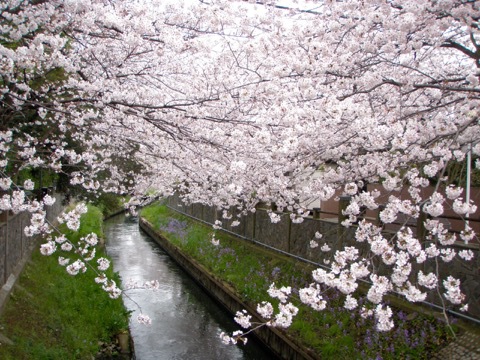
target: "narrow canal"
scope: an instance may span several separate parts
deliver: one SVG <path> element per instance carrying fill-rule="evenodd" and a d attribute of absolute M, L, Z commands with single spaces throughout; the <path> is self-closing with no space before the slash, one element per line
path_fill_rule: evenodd
<path fill-rule="evenodd" d="M 160 290 L 154 291 L 136 289 L 128 291 L 128 297 L 124 297 L 124 302 L 128 309 L 132 311 L 131 331 L 135 345 L 136 360 L 207 360 L 254 359 L 261 360 L 276 359 L 250 336 L 248 345 L 230 346 L 223 345 L 218 336 L 222 331 L 231 332 L 240 329 L 233 321 L 233 317 L 209 297 L 158 245 L 139 229 L 137 220 L 120 215 L 106 221 L 105 228 L 107 251 L 114 263 L 114 270 L 118 271 L 124 282 L 131 280 L 141 283 L 155 279 L 160 282 Z M 148 326 L 139 324 L 135 320 L 139 312 L 138 306 L 152 319 L 152 324 Z"/>

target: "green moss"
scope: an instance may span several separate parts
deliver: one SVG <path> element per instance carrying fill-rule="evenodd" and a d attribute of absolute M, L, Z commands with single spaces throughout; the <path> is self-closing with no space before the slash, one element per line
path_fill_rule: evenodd
<path fill-rule="evenodd" d="M 124 206 L 125 198 L 111 193 L 102 193 L 93 200 L 92 203 L 101 210 L 102 213 L 105 219 L 106 218 L 125 209 Z"/>
<path fill-rule="evenodd" d="M 44 84 L 49 83 L 59 83 L 65 81 L 68 77 L 68 75 L 63 68 L 59 67 L 57 67 L 47 72 L 47 73 L 37 77 L 32 80 L 31 81 L 29 85 L 33 90 L 37 90 L 41 88 Z"/>
<path fill-rule="evenodd" d="M 338 355 L 340 352 L 340 350 L 337 344 L 330 342 L 326 343 L 324 343 L 321 348 L 320 353 L 322 354 L 322 358 L 327 359 L 336 359 Z"/>

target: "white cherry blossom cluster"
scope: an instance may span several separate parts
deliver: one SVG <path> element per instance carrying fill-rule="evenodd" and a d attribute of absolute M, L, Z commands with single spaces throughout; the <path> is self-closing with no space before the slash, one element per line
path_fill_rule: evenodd
<path fill-rule="evenodd" d="M 272 304 L 266 301 L 263 301 L 263 302 L 257 305 L 257 309 L 256 310 L 259 315 L 263 318 L 265 319 L 269 319 L 272 317 L 274 309 L 273 308 Z"/>
<path fill-rule="evenodd" d="M 374 313 L 376 324 L 376 326 L 377 330 L 382 331 L 387 331 L 391 330 L 394 326 L 393 320 L 391 319 L 393 314 L 391 309 L 388 305 L 384 307 L 380 304 L 376 306 Z"/>
<path fill-rule="evenodd" d="M 219 246 L 220 244 L 220 240 L 217 238 L 216 238 L 215 234 L 212 234 L 211 241 L 210 239 L 211 244 L 215 246 Z"/>
<path fill-rule="evenodd" d="M 299 290 L 299 295 L 301 302 L 312 307 L 314 309 L 318 311 L 324 310 L 327 304 L 322 295 L 321 287 L 317 284 L 310 284 L 309 288 L 303 288 Z"/>
<path fill-rule="evenodd" d="M 71 264 L 66 266 L 67 273 L 73 276 L 76 275 L 80 272 L 85 273 L 87 270 L 87 268 L 85 264 L 82 260 L 77 260 Z"/>
<path fill-rule="evenodd" d="M 97 261 L 98 266 L 98 270 L 102 272 L 107 270 L 110 266 L 110 261 L 108 259 L 104 258 L 99 258 Z"/>
<path fill-rule="evenodd" d="M 281 304 L 280 302 L 279 307 L 279 313 L 275 315 L 272 321 L 267 322 L 267 326 L 277 327 L 284 328 L 289 328 L 292 323 L 293 319 L 298 313 L 298 308 L 291 303 Z"/>
<path fill-rule="evenodd" d="M 246 329 L 250 327 L 252 325 L 250 321 L 251 319 L 251 315 L 248 315 L 246 310 L 241 310 L 243 311 L 237 311 L 235 316 L 234 319 L 240 326 Z"/>
<path fill-rule="evenodd" d="M 469 215 L 475 213 L 477 209 L 477 206 L 472 203 L 469 203 L 463 202 L 461 198 L 458 198 L 454 200 L 453 205 L 453 209 L 457 214 L 464 215 Z"/>
<path fill-rule="evenodd" d="M 116 283 L 114 280 L 108 279 L 107 281 L 103 282 L 102 287 L 102 289 L 108 293 L 110 298 L 114 299 L 118 298 L 122 294 L 122 290 L 119 288 L 118 288 Z"/>
<path fill-rule="evenodd" d="M 71 211 L 62 213 L 57 219 L 60 224 L 61 224 L 65 223 L 67 227 L 71 230 L 77 231 L 80 226 L 80 219 L 81 215 L 87 212 L 87 208 L 85 204 L 84 203 L 80 203 L 72 210 Z"/>
<path fill-rule="evenodd" d="M 277 288 L 274 283 L 272 283 L 269 288 L 267 292 L 272 298 L 276 298 L 280 300 L 281 303 L 285 303 L 290 295 L 292 290 L 290 286 L 285 287 L 285 286 L 280 287 L 282 288 Z"/>
<path fill-rule="evenodd" d="M 139 314 L 137 317 L 137 322 L 141 324 L 147 325 L 151 325 L 152 321 L 150 317 L 148 315 L 144 314 Z"/>
<path fill-rule="evenodd" d="M 462 304 L 465 299 L 465 295 L 462 292 L 460 288 L 460 282 L 459 280 L 452 277 L 453 276 L 448 276 L 447 279 L 443 280 L 443 284 L 446 291 L 445 296 L 445 298 L 453 304 Z"/>
<path fill-rule="evenodd" d="M 357 299 L 356 299 L 350 295 L 347 295 L 344 304 L 344 308 L 346 308 L 348 310 L 352 310 L 358 307 L 358 303 Z"/>
<path fill-rule="evenodd" d="M 418 274 L 418 281 L 419 285 L 420 285 L 427 288 L 428 289 L 435 289 L 438 285 L 438 280 L 437 276 L 433 273 L 424 274 L 421 270 L 420 270 Z"/>
<path fill-rule="evenodd" d="M 325 244 L 322 245 L 320 249 L 321 249 L 322 252 L 329 252 L 331 249 L 329 245 L 325 243 Z"/>
<path fill-rule="evenodd" d="M 227 335 L 225 332 L 220 332 L 219 336 L 222 342 L 226 345 L 231 345 L 229 344 L 235 345 L 239 341 L 241 341 L 245 346 L 246 342 L 247 344 L 248 338 L 244 337 L 244 333 L 239 330 L 232 332 L 232 336 Z"/>
<path fill-rule="evenodd" d="M 48 256 L 52 254 L 56 251 L 56 244 L 54 241 L 50 240 L 40 246 L 40 252 L 44 255 Z"/>

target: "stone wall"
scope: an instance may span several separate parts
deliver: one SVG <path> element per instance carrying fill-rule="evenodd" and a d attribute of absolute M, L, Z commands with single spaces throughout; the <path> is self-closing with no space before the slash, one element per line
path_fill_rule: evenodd
<path fill-rule="evenodd" d="M 310 240 L 314 239 L 315 232 L 320 232 L 323 236 L 319 242 L 322 246 L 325 242 L 334 250 L 342 249 L 346 246 L 355 246 L 360 249 L 360 253 L 366 253 L 368 245 L 356 243 L 354 239 L 356 227 L 345 228 L 338 225 L 338 218 L 318 218 L 308 217 L 300 224 L 293 223 L 287 213 L 279 213 L 281 221 L 273 224 L 268 217 L 268 208 L 257 208 L 255 212 L 239 217 L 240 225 L 232 228 L 229 224 L 237 217 L 235 211 L 231 220 L 222 222 L 225 230 L 242 237 L 290 254 L 320 264 L 324 264 L 325 255 L 318 247 L 313 249 L 309 246 Z M 441 273 L 450 275 L 462 281 L 462 290 L 469 300 L 469 310 L 466 315 L 480 320 L 480 257 L 478 243 L 468 247 L 458 242 L 456 246 L 457 250 L 468 248 L 474 251 L 475 257 L 472 261 L 468 262 L 454 260 L 448 263 L 441 262 L 440 267 Z M 199 204 L 189 205 L 183 204 L 179 196 L 175 195 L 167 199 L 167 204 L 173 209 L 182 212 L 202 221 L 212 224 L 218 219 L 222 219 L 222 212 L 212 207 Z M 431 271 L 436 264 L 425 263 L 420 265 L 415 265 L 414 271 L 423 270 L 424 272 Z M 377 263 L 380 273 L 388 270 L 385 265 Z M 428 301 L 440 305 L 436 296 L 431 296 Z M 393 235 L 387 231 L 384 235 L 387 237 Z"/>

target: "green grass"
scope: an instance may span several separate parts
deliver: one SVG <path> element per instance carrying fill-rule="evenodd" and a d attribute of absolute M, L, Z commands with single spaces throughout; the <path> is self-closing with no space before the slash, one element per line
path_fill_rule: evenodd
<path fill-rule="evenodd" d="M 67 273 L 64 267 L 59 266 L 55 254 L 48 257 L 42 256 L 36 248 L 21 276 L 18 285 L 14 290 L 3 314 L 0 319 L 1 333 L 13 341 L 13 346 L 4 344 L 0 345 L 0 359 L 92 359 L 99 350 L 99 342 L 111 342 L 119 332 L 128 328 L 128 313 L 125 309 L 121 299 L 112 300 L 94 281 L 96 274 L 89 268 L 86 273 L 73 277 Z M 99 209 L 89 206 L 89 212 L 81 216 L 81 227 L 77 233 L 67 232 L 70 240 L 74 241 L 92 231 L 102 237 L 102 215 Z M 97 249 L 97 257 L 105 256 L 102 249 Z M 119 284 L 118 276 L 109 271 L 107 275 L 115 277 Z"/>
<path fill-rule="evenodd" d="M 344 295 L 330 290 L 324 295 L 329 299 L 326 311 L 318 312 L 300 303 L 294 294 L 292 303 L 299 307 L 299 313 L 287 332 L 304 346 L 314 350 L 323 359 L 335 359 L 342 357 L 374 359 L 380 356 L 384 359 L 410 358 L 415 359 L 428 359 L 438 349 L 450 340 L 449 331 L 444 324 L 427 315 L 419 315 L 413 320 L 407 320 L 405 311 L 397 310 L 395 316 L 396 329 L 383 333 L 375 332 L 373 320 L 361 318 L 356 312 L 349 311 L 343 308 Z M 278 302 L 270 301 L 267 290 L 271 283 L 275 282 L 277 286 L 292 286 L 294 292 L 312 282 L 311 273 L 312 267 L 288 257 L 266 250 L 247 241 L 230 236 L 220 231 L 215 233 L 216 238 L 220 240 L 220 245 L 216 246 L 211 243 L 213 228 L 194 221 L 158 203 L 144 209 L 140 215 L 152 224 L 154 228 L 189 255 L 198 261 L 217 277 L 231 285 L 244 300 L 254 306 L 260 301 L 267 300 L 276 306 Z"/>
<path fill-rule="evenodd" d="M 102 193 L 94 199 L 92 199 L 92 204 L 99 208 L 102 212 L 105 219 L 125 209 L 124 204 L 128 201 L 129 197 L 125 197 L 110 193 Z"/>
<path fill-rule="evenodd" d="M 61 224 L 58 228 L 61 232 L 65 234 L 69 240 L 73 243 L 77 243 L 81 237 L 84 237 L 90 233 L 94 233 L 100 238 L 104 238 L 103 229 L 103 215 L 102 210 L 95 206 L 87 205 L 88 212 L 81 216 L 81 225 L 78 231 L 74 231 L 67 228 L 65 224 Z"/>

